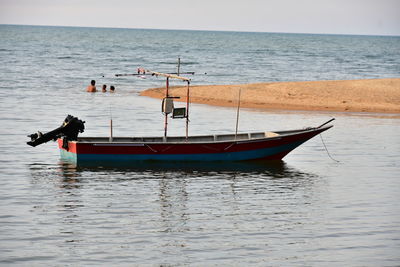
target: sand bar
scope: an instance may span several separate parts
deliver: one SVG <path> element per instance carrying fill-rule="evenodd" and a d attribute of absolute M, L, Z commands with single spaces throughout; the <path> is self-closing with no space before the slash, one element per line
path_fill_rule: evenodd
<path fill-rule="evenodd" d="M 277 82 L 231 85 L 218 85 L 192 86 L 190 92 L 191 102 L 213 105 L 224 106 L 237 106 L 239 88 L 241 91 L 241 107 L 263 109 L 296 110 L 331 111 L 358 112 L 400 113 L 400 78 L 386 79 L 348 80 L 326 81 L 288 82 Z M 163 98 L 165 95 L 165 88 L 156 88 L 143 91 L 140 95 L 158 98 Z M 172 87 L 170 90 L 170 96 L 180 96 L 182 101 L 186 101 L 186 87 Z"/>

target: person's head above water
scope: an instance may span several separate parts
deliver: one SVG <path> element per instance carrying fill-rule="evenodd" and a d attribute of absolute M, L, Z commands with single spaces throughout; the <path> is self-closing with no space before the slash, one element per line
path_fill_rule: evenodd
<path fill-rule="evenodd" d="M 94 81 L 96 80 L 91 80 L 91 85 L 94 86 L 96 82 Z"/>

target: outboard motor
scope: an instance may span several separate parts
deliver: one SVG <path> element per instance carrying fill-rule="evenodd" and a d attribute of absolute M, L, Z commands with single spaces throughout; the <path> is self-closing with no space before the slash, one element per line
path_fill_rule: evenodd
<path fill-rule="evenodd" d="M 51 140 L 56 140 L 59 138 L 63 138 L 63 147 L 66 146 L 65 148 L 68 149 L 68 141 L 77 140 L 78 134 L 84 132 L 84 125 L 85 121 L 80 120 L 76 117 L 71 116 L 73 115 L 68 115 L 61 126 L 47 133 L 43 134 L 40 132 L 28 135 L 31 139 L 27 144 L 34 147 L 43 143 L 45 143 Z"/>

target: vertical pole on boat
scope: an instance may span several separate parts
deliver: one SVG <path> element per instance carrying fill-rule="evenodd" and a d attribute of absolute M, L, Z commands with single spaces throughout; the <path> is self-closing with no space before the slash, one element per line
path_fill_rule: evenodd
<path fill-rule="evenodd" d="M 180 73 L 180 57 L 178 57 L 178 61 L 177 70 L 177 74 L 179 77 Z"/>
<path fill-rule="evenodd" d="M 165 116 L 164 129 L 164 137 L 167 137 L 167 133 L 168 119 L 168 115 L 166 112 Z M 169 77 L 167 77 L 166 82 L 166 96 L 164 97 L 168 98 L 169 96 Z"/>
<path fill-rule="evenodd" d="M 186 140 L 188 140 L 188 134 L 189 118 L 189 107 L 190 99 L 189 101 L 190 95 L 190 82 L 188 79 L 187 84 L 187 93 L 186 110 Z"/>
<path fill-rule="evenodd" d="M 110 120 L 110 133 L 109 142 L 112 142 L 113 140 L 113 122 L 111 117 Z"/>
<path fill-rule="evenodd" d="M 238 103 L 237 109 L 236 124 L 235 137 L 235 141 L 237 137 L 238 127 L 239 120 L 240 104 L 241 92 L 241 88 L 239 88 Z"/>
<path fill-rule="evenodd" d="M 113 140 L 113 128 L 112 119 L 112 115 L 111 102 L 110 105 L 110 133 L 109 142 L 112 142 Z"/>

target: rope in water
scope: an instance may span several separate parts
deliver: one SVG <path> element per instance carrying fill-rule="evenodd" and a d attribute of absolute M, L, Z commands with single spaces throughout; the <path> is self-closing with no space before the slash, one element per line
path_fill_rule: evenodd
<path fill-rule="evenodd" d="M 319 134 L 319 135 L 324 146 L 325 150 L 330 158 L 334 161 L 339 163 L 340 161 L 337 160 L 333 158 L 330 154 L 324 141 L 321 134 Z"/>

